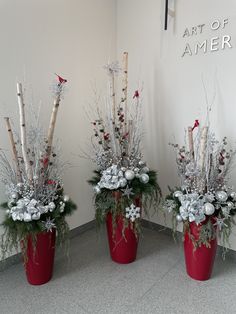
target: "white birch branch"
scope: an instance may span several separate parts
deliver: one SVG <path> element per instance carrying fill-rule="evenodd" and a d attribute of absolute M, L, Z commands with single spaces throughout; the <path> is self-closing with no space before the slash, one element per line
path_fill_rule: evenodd
<path fill-rule="evenodd" d="M 17 83 L 17 96 L 19 108 L 20 122 L 20 135 L 21 139 L 22 155 L 25 166 L 26 175 L 30 183 L 33 179 L 33 175 L 32 170 L 28 156 L 27 144 L 26 133 L 25 114 L 24 107 L 23 94 L 22 89 L 22 85 L 21 83 Z"/>
<path fill-rule="evenodd" d="M 16 147 L 14 139 L 14 137 L 11 126 L 9 117 L 5 117 L 4 119 L 6 123 L 6 127 L 8 132 L 10 142 L 12 150 L 13 159 L 15 163 L 16 167 L 16 169 L 17 181 L 20 182 L 22 181 L 20 168 L 18 156 Z"/>
<path fill-rule="evenodd" d="M 53 107 L 50 120 L 48 132 L 47 139 L 47 145 L 46 152 L 47 156 L 46 157 L 48 158 L 48 162 L 49 162 L 52 150 L 52 145 L 54 133 L 57 116 L 58 111 L 60 102 L 60 93 L 59 93 L 54 100 Z"/>
<path fill-rule="evenodd" d="M 206 127 L 203 127 L 201 131 L 200 146 L 200 153 L 199 164 L 199 168 L 202 172 L 204 170 L 205 160 L 206 151 L 206 147 L 208 131 L 208 127 L 204 126 Z"/>

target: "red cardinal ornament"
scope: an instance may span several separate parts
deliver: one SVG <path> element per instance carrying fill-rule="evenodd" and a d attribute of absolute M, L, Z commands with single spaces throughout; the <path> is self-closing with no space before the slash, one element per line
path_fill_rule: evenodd
<path fill-rule="evenodd" d="M 139 98 L 139 91 L 137 89 L 134 93 L 133 99 L 138 98 Z"/>
<path fill-rule="evenodd" d="M 55 72 L 55 76 L 56 75 L 58 80 L 60 84 L 63 84 L 67 82 L 68 81 L 57 74 Z"/>
<path fill-rule="evenodd" d="M 192 131 L 199 126 L 199 120 L 195 120 L 194 125 L 192 128 Z"/>
<path fill-rule="evenodd" d="M 53 185 L 57 183 L 53 180 L 47 180 L 47 184 L 49 185 Z"/>

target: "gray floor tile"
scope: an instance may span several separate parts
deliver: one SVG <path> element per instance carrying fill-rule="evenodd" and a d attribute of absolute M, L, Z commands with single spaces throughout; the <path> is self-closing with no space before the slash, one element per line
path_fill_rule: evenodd
<path fill-rule="evenodd" d="M 185 270 L 182 245 L 176 245 L 171 237 L 165 234 L 152 230 L 144 229 L 144 236 L 140 240 L 137 259 L 134 263 L 127 265 L 120 265 L 111 261 L 108 250 L 106 235 L 104 230 L 97 234 L 95 230 L 91 230 L 71 240 L 70 258 L 69 262 L 60 252 L 56 259 L 53 279 L 46 285 L 35 287 L 27 284 L 22 264 L 15 265 L 0 274 L 0 314 L 11 314 L 72 313 L 112 314 L 139 313 L 151 314 L 156 313 L 167 314 L 178 313 L 187 314 L 196 313 L 235 313 L 232 305 L 236 304 L 236 294 L 235 289 L 236 283 L 235 258 L 230 256 L 224 263 L 219 256 L 216 261 L 212 279 L 202 283 L 194 281 L 187 277 Z"/>

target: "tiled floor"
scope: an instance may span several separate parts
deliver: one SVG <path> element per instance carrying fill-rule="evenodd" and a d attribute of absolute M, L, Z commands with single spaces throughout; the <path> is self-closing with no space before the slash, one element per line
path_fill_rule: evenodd
<path fill-rule="evenodd" d="M 19 263 L 0 273 L 0 314 L 73 313 L 102 313 L 134 313 L 151 314 L 156 313 L 167 314 L 171 313 L 191 314 L 222 313 L 227 314 L 236 313 L 236 260 L 233 255 L 229 254 L 224 262 L 219 255 L 216 261 L 213 275 L 211 280 L 204 282 L 198 282 L 191 279 L 186 275 L 182 249 L 181 245 L 175 244 L 171 236 L 152 230 L 144 229 L 144 236 L 140 241 L 137 261 L 128 265 L 120 265 L 111 261 L 108 252 L 106 236 L 104 231 L 98 234 L 95 230 L 91 230 L 71 240 L 71 258 L 69 262 L 65 257 L 57 256 L 53 278 L 48 284 L 41 286 L 31 286 L 27 284 L 23 268 Z"/>

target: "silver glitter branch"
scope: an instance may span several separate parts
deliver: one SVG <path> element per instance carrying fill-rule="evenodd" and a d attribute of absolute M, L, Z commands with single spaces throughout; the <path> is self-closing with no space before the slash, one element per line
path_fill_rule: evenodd
<path fill-rule="evenodd" d="M 118 62 L 114 62 L 103 67 L 107 70 L 110 84 L 110 88 L 104 100 L 104 105 L 105 110 L 101 109 L 102 105 L 99 101 L 95 101 L 96 110 L 98 114 L 97 119 L 93 120 L 91 119 L 93 127 L 93 135 L 91 140 L 93 152 L 92 160 L 96 162 L 98 169 L 101 174 L 101 179 L 95 189 L 98 194 L 102 188 L 113 189 L 123 188 L 128 185 L 134 178 L 138 178 L 144 184 L 149 181 L 148 168 L 142 158 L 141 150 L 142 130 L 142 100 L 140 96 L 140 91 L 136 90 L 133 97 L 133 104 L 128 104 L 128 53 L 123 53 L 123 68 L 120 67 Z M 123 75 L 122 80 L 122 89 L 119 94 L 116 88 L 115 78 L 118 78 L 120 73 Z M 118 95 L 120 95 L 120 101 L 117 101 Z"/>

